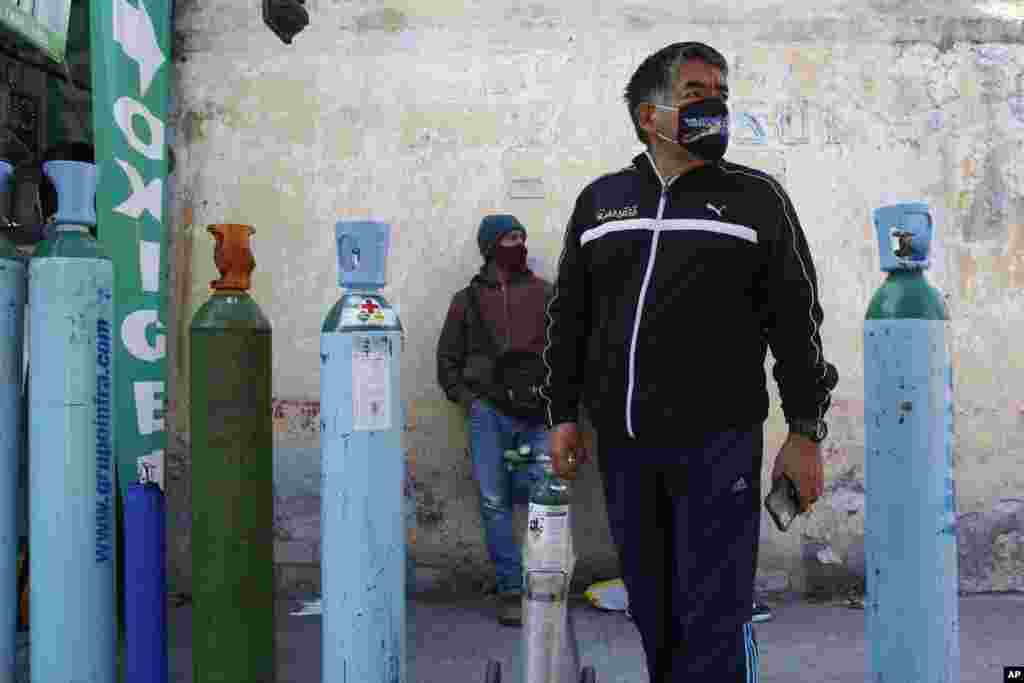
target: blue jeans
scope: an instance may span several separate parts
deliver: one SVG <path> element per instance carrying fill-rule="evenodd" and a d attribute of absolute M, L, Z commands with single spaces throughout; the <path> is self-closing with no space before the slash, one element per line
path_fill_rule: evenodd
<path fill-rule="evenodd" d="M 473 401 L 469 416 L 470 446 L 474 475 L 479 485 L 482 523 L 489 555 L 495 568 L 498 593 L 522 592 L 522 563 L 513 522 L 513 504 L 527 503 L 531 486 L 543 477 L 543 464 L 532 463 L 519 470 L 508 472 L 503 456 L 505 450 L 529 444 L 534 454 L 547 451 L 548 432 L 544 425 L 529 424 L 517 418 L 504 415 L 486 401 L 478 399 Z"/>

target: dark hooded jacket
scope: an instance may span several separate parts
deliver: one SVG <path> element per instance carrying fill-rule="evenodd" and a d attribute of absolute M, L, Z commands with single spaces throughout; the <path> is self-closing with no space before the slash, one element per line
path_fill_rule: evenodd
<path fill-rule="evenodd" d="M 528 271 L 515 276 L 504 286 L 498 279 L 493 264 L 487 264 L 472 279 L 470 285 L 453 295 L 437 347 L 438 380 L 448 399 L 468 405 L 473 398 L 483 398 L 500 410 L 505 400 L 504 389 L 493 382 L 494 361 L 501 352 L 520 351 L 543 354 L 545 342 L 545 311 L 552 292 L 551 284 Z M 481 319 L 476 318 L 470 299 L 470 293 L 476 293 Z"/>

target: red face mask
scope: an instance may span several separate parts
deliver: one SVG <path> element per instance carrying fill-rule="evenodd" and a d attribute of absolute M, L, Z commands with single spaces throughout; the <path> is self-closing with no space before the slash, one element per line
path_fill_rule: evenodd
<path fill-rule="evenodd" d="M 521 272 L 526 270 L 527 247 L 523 244 L 519 244 L 512 246 L 499 245 L 494 249 L 494 255 L 495 263 L 501 268 L 509 272 Z"/>

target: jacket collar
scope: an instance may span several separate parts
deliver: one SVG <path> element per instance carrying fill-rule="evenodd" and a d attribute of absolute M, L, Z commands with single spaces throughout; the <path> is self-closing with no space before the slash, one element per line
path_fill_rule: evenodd
<path fill-rule="evenodd" d="M 671 185 L 681 177 L 677 176 L 669 178 L 662 178 L 660 173 L 654 163 L 653 157 L 647 149 L 645 151 L 633 158 L 633 166 L 648 180 L 660 189 L 667 185 Z M 721 162 L 713 162 L 694 169 L 684 175 L 689 175 L 710 168 L 719 168 Z"/>
<path fill-rule="evenodd" d="M 654 184 L 660 188 L 664 184 L 654 164 L 653 158 L 650 154 L 650 152 L 646 150 L 633 158 L 633 165 L 641 174 L 645 179 Z"/>

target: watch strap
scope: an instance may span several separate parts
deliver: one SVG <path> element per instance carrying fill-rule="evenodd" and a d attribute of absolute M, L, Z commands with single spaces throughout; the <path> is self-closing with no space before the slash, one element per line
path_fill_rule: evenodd
<path fill-rule="evenodd" d="M 808 438 L 817 443 L 819 443 L 827 437 L 828 431 L 827 425 L 824 420 L 795 418 L 789 421 L 789 425 L 790 431 L 800 434 Z"/>

